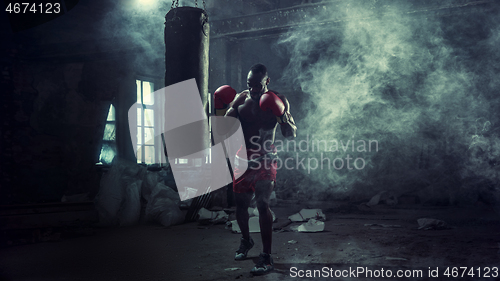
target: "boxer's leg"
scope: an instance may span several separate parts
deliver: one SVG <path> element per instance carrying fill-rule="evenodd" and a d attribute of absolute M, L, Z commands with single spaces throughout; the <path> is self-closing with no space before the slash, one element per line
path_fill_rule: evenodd
<path fill-rule="evenodd" d="M 235 193 L 236 209 L 236 217 L 237 221 L 242 233 L 243 238 L 244 238 L 249 241 L 249 228 L 248 223 L 249 217 L 248 210 L 253 193 L 251 192 L 247 192 L 245 193 Z"/>
<path fill-rule="evenodd" d="M 248 250 L 252 248 L 254 243 L 249 234 L 249 217 L 248 210 L 253 193 L 254 192 L 247 192 L 245 193 L 234 193 L 235 197 L 236 209 L 236 218 L 242 234 L 242 238 L 241 242 L 240 247 L 236 252 L 235 259 L 237 260 L 241 260 L 245 259 L 247 254 Z"/>
<path fill-rule="evenodd" d="M 257 182 L 255 188 L 256 201 L 259 214 L 259 221 L 263 246 L 263 252 L 271 255 L 272 235 L 272 226 L 273 222 L 272 215 L 270 211 L 269 206 L 270 197 L 274 187 L 275 182 L 271 180 L 261 180 Z"/>
<path fill-rule="evenodd" d="M 262 241 L 263 245 L 263 252 L 259 256 L 259 260 L 256 264 L 254 268 L 252 268 L 251 273 L 255 275 L 262 275 L 268 273 L 274 269 L 273 261 L 271 256 L 272 234 L 272 215 L 269 208 L 269 204 L 270 196 L 274 187 L 274 180 L 260 180 L 262 181 L 257 181 L 255 189 L 256 198 L 257 206 L 259 213 L 259 220 L 261 232 Z"/>

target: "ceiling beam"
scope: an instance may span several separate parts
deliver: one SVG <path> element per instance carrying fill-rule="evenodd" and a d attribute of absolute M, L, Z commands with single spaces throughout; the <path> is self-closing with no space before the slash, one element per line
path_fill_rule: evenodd
<path fill-rule="evenodd" d="M 218 20 L 211 22 L 211 38 L 227 37 L 242 38 L 251 38 L 265 35 L 281 33 L 294 26 L 312 24 L 333 24 L 353 20 L 370 20 L 370 18 L 347 18 L 340 15 L 333 14 L 328 20 L 318 21 L 313 21 L 312 15 L 319 14 L 327 8 L 333 11 L 339 11 L 346 8 L 344 1 L 330 1 L 311 4 L 305 4 L 271 11 L 267 12 Z M 496 0 L 485 0 L 481 1 L 467 0 L 462 0 L 444 4 L 440 1 L 425 1 L 423 5 L 414 5 L 400 12 L 403 14 L 431 16 L 447 16 L 464 14 L 476 12 L 485 12 L 493 9 L 500 2 Z M 393 1 L 387 1 L 388 4 L 393 3 L 398 3 Z M 333 8 L 329 7 L 333 4 Z"/>

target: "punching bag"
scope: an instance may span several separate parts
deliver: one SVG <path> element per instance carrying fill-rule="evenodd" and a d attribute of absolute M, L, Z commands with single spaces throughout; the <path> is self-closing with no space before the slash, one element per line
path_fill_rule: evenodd
<path fill-rule="evenodd" d="M 208 16 L 204 10 L 194 7 L 177 7 L 172 9 L 166 14 L 165 29 L 165 84 L 166 90 L 165 97 L 165 123 L 164 136 L 166 152 L 176 183 L 181 200 L 186 200 L 202 195 L 203 203 L 211 190 L 210 181 L 212 173 L 208 160 L 210 156 L 210 139 L 208 119 L 204 108 L 207 103 L 208 91 L 209 37 Z"/>
<path fill-rule="evenodd" d="M 170 10 L 166 15 L 165 30 L 165 44 L 166 48 L 165 59 L 166 68 L 165 77 L 165 86 L 167 86 L 190 79 L 195 78 L 203 104 L 207 103 L 208 81 L 209 47 L 209 30 L 208 17 L 206 13 L 203 9 L 192 7 L 178 7 Z"/>

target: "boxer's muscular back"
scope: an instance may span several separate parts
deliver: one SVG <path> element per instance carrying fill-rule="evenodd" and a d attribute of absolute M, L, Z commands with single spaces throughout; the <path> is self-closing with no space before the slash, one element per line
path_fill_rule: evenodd
<path fill-rule="evenodd" d="M 274 142 L 276 127 L 277 123 L 276 118 L 271 111 L 263 111 L 260 107 L 258 101 L 254 101 L 250 96 L 248 89 L 237 95 L 225 116 L 230 116 L 238 118 L 241 123 L 247 149 L 254 148 L 258 148 L 257 143 L 262 147 L 264 147 L 264 143 L 267 145 Z M 281 95 L 274 91 L 273 92 L 281 98 Z"/>

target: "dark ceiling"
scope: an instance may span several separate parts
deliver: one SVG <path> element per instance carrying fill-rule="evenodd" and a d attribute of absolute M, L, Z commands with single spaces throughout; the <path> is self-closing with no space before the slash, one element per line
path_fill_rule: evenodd
<path fill-rule="evenodd" d="M 128 37 L 129 26 L 135 23 L 133 32 L 146 33 L 150 31 L 156 37 L 154 44 L 161 42 L 161 37 L 163 25 L 163 18 L 170 8 L 172 1 L 164 1 L 161 10 L 149 11 L 151 17 L 140 15 L 146 19 L 141 22 L 134 15 L 140 12 L 127 10 L 133 16 L 127 16 L 124 11 L 139 0 L 78 0 L 66 0 L 67 3 L 78 1 L 75 6 L 64 15 L 38 26 L 17 32 L 12 32 L 8 19 L 7 13 L 3 11 L 0 19 L 2 44 L 10 44 L 21 50 L 27 58 L 42 57 L 50 59 L 64 51 L 70 51 L 89 54 L 113 53 L 119 50 L 136 51 L 138 47 L 131 38 L 120 39 L 120 37 Z M 280 33 L 290 27 L 301 24 L 307 24 L 308 15 L 314 14 L 315 9 L 320 9 L 325 5 L 336 5 L 337 10 L 344 9 L 350 1 L 332 0 L 204 0 L 211 25 L 211 39 L 223 36 L 236 38 L 251 37 L 257 37 L 263 35 Z M 476 9 L 489 9 L 500 1 L 494 0 L 475 1 L 471 0 L 445 0 L 441 1 L 423 0 L 406 1 L 407 13 L 427 16 L 431 14 L 455 14 Z M 388 0 L 381 2 L 376 2 L 377 6 L 387 6 L 401 4 L 396 0 Z M 194 0 L 180 1 L 181 5 L 194 6 Z M 339 18 L 329 22 L 337 22 L 350 19 Z M 202 8 L 203 0 L 198 0 L 198 6 Z M 367 1 L 373 6 L 376 1 Z M 115 42 L 122 42 L 121 46 Z"/>

